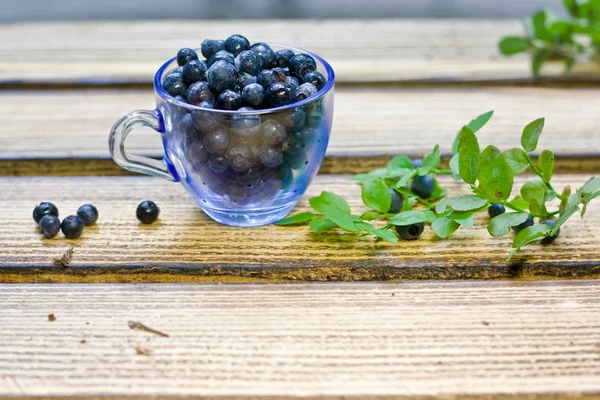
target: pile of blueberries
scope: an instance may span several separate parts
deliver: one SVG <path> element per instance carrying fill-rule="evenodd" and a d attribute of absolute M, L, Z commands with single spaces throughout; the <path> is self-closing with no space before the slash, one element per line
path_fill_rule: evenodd
<path fill-rule="evenodd" d="M 189 48 L 182 48 L 177 54 L 178 68 L 166 76 L 162 84 L 164 89 L 179 101 L 210 109 L 235 110 L 251 111 L 255 109 L 265 109 L 288 105 L 315 95 L 326 84 L 326 79 L 318 70 L 314 57 L 304 53 L 298 54 L 286 49 L 275 52 L 268 44 L 259 42 L 252 45 L 243 35 L 235 34 L 224 40 L 205 40 L 201 45 L 201 52 L 206 60 L 200 60 L 197 53 Z"/>

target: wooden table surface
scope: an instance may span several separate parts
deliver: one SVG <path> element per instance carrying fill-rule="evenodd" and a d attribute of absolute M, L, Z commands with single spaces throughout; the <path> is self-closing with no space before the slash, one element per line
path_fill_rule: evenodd
<path fill-rule="evenodd" d="M 115 165 L 108 155 L 107 136 L 114 121 L 129 110 L 153 107 L 152 73 L 180 47 L 197 47 L 204 38 L 220 38 L 239 31 L 253 40 L 289 43 L 312 50 L 329 60 L 337 72 L 336 105 L 332 137 L 324 165 L 296 211 L 307 210 L 307 197 L 328 189 L 345 196 L 356 212 L 363 210 L 359 189 L 347 175 L 383 166 L 394 154 L 421 156 L 439 143 L 446 160 L 457 129 L 477 115 L 494 108 L 495 118 L 478 134 L 482 143 L 506 148 L 517 142 L 524 124 L 545 115 L 547 125 L 539 147 L 556 151 L 556 185 L 577 185 L 600 172 L 600 69 L 594 64 L 580 64 L 567 75 L 559 64 L 548 63 L 540 80 L 531 79 L 527 57 L 501 58 L 496 48 L 500 36 L 521 33 L 519 21 L 450 20 L 327 21 L 193 21 L 12 24 L 0 28 L 0 220 L 5 229 L 0 231 L 0 397 L 39 397 L 70 398 L 176 396 L 227 398 L 285 397 L 494 398 L 600 398 L 600 209 L 592 204 L 584 221 L 575 219 L 563 228 L 559 244 L 542 249 L 532 245 L 507 265 L 504 261 L 511 240 L 490 238 L 483 219 L 448 240 L 437 240 L 428 231 L 420 241 L 394 245 L 330 233 L 314 235 L 306 227 L 241 229 L 219 226 L 203 215 L 179 185 L 148 177 L 134 176 Z M 72 211 L 87 201 L 100 209 L 100 221 L 79 240 L 42 240 L 30 218 L 33 205 L 46 200 Z M 160 224 L 139 226 L 134 215 L 135 205 L 148 198 L 162 205 Z M 143 130 L 132 135 L 131 149 L 152 156 L 161 155 L 159 135 Z M 69 269 L 53 264 L 71 245 L 75 251 Z M 134 320 L 166 334 L 168 338 L 135 328 Z M 446 179 L 442 181 L 452 194 L 463 193 L 465 189 Z"/>

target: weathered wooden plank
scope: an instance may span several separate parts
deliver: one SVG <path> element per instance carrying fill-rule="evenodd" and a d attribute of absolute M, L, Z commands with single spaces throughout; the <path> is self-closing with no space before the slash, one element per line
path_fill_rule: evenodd
<path fill-rule="evenodd" d="M 82 398 L 108 397 L 200 396 L 214 398 L 290 398 L 298 396 L 313 398 L 415 398 L 540 399 L 589 398 L 600 390 L 600 357 L 598 353 L 600 307 L 600 285 L 599 281 L 557 282 L 542 283 L 466 282 L 447 283 L 263 285 L 0 285 L 0 395 Z M 132 319 L 169 335 L 162 337 L 127 327 Z M 47 320 L 52 312 L 56 320 Z"/>
<path fill-rule="evenodd" d="M 198 47 L 204 38 L 224 38 L 235 32 L 242 32 L 252 41 L 265 41 L 290 44 L 313 51 L 329 60 L 337 72 L 339 81 L 465 81 L 498 80 L 502 81 L 531 80 L 528 57 L 504 58 L 498 54 L 497 43 L 501 37 L 508 34 L 521 34 L 522 26 L 518 20 L 402 20 L 324 20 L 208 21 L 147 21 L 60 23 L 35 23 L 13 24 L 0 26 L 0 82 L 150 82 L 155 71 L 181 47 Z M 573 79 L 598 80 L 598 67 L 592 64 L 577 66 L 571 74 L 563 76 L 563 65 L 551 64 L 543 71 L 546 76 Z"/>
<path fill-rule="evenodd" d="M 482 144 L 493 144 L 504 149 L 517 145 L 523 126 L 535 118 L 546 116 L 546 128 L 539 146 L 554 150 L 557 155 L 557 168 L 564 172 L 600 169 L 600 117 L 596 111 L 600 108 L 600 88 L 572 87 L 420 87 L 402 88 L 395 85 L 343 86 L 337 89 L 334 126 L 326 163 L 322 172 L 337 173 L 361 172 L 382 166 L 392 155 L 401 154 L 420 156 L 430 151 L 435 144 L 440 144 L 442 152 L 449 153 L 454 136 L 461 126 L 477 115 L 491 109 L 496 109 L 495 117 L 479 134 Z M 0 136 L 0 175 L 77 174 L 118 174 L 122 171 L 109 160 L 107 138 L 112 123 L 123 114 L 136 108 L 153 108 L 153 98 L 150 90 L 92 90 L 88 91 L 10 91 L 0 93 L 0 118 L 4 123 Z M 144 154 L 159 155 L 162 150 L 160 136 L 148 129 L 132 133 L 130 149 Z"/>
<path fill-rule="evenodd" d="M 486 232 L 487 216 L 481 215 L 476 221 L 476 229 L 461 229 L 448 240 L 438 240 L 428 227 L 421 240 L 393 245 L 332 231 L 325 234 L 313 234 L 308 227 L 284 227 L 269 226 L 251 229 L 226 227 L 211 221 L 202 213 L 179 185 L 156 179 L 140 177 L 84 177 L 78 178 L 0 178 L 0 202 L 3 210 L 0 221 L 6 228 L 0 232 L 0 282 L 180 282 L 203 281 L 332 281 L 411 279 L 454 279 L 590 277 L 600 276 L 599 223 L 600 210 L 592 204 L 584 221 L 575 218 L 562 229 L 560 240 L 552 246 L 532 246 L 514 259 L 514 263 L 508 266 L 505 262 L 513 237 L 493 238 Z M 86 228 L 81 240 L 67 240 L 60 235 L 51 240 L 43 239 L 31 219 L 32 206 L 41 201 L 53 201 L 65 216 L 74 212 L 82 203 L 91 202 L 101 211 L 98 226 Z M 346 196 L 356 213 L 364 211 L 358 186 L 342 176 L 319 176 L 310 188 L 308 195 L 316 195 L 325 189 Z M 135 206 L 144 199 L 156 200 L 162 211 L 160 223 L 149 226 L 140 225 L 135 217 Z M 61 256 L 68 246 L 74 246 L 75 253 L 70 269 L 53 265 L 54 259 Z M 555 177 L 555 186 L 560 190 L 565 184 L 580 185 L 587 177 L 562 175 Z M 464 187 L 443 178 L 442 183 L 453 194 L 465 192 Z M 308 210 L 306 197 L 294 211 Z"/>

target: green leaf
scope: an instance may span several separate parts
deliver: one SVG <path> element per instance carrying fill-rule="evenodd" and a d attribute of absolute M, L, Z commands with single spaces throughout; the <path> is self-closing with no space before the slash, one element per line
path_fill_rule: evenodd
<path fill-rule="evenodd" d="M 595 192 L 600 189 L 600 178 L 596 177 L 592 177 L 585 183 L 581 189 L 582 194 L 587 195 L 589 195 Z"/>
<path fill-rule="evenodd" d="M 398 243 L 398 238 L 394 233 L 387 230 L 379 229 L 378 229 L 373 232 L 374 235 L 387 241 L 391 243 L 396 244 Z"/>
<path fill-rule="evenodd" d="M 494 111 L 492 110 L 478 116 L 469 122 L 466 126 L 474 133 L 480 130 L 490 120 L 493 115 Z M 455 138 L 452 148 L 452 152 L 456 155 L 459 151 L 460 137 L 460 131 Z"/>
<path fill-rule="evenodd" d="M 579 15 L 578 4 L 577 0 L 563 0 L 563 4 L 565 8 L 571 16 L 575 17 Z"/>
<path fill-rule="evenodd" d="M 447 197 L 443 197 L 438 203 L 435 208 L 436 213 L 439 214 L 444 214 L 446 211 L 448 204 L 448 199 Z"/>
<path fill-rule="evenodd" d="M 541 209 L 545 202 L 546 198 L 546 190 L 547 188 L 544 182 L 540 179 L 536 179 L 525 183 L 522 187 L 520 192 L 522 197 L 529 205 L 530 210 L 534 212 Z"/>
<path fill-rule="evenodd" d="M 471 211 L 478 210 L 484 207 L 488 204 L 488 200 L 474 195 L 468 195 L 461 195 L 453 197 L 447 197 L 447 204 L 455 211 Z"/>
<path fill-rule="evenodd" d="M 454 154 L 450 160 L 449 163 L 450 170 L 452 171 L 452 176 L 454 180 L 460 180 L 459 163 L 459 156 L 458 154 Z"/>
<path fill-rule="evenodd" d="M 318 218 L 311 220 L 309 223 L 310 228 L 315 232 L 320 233 L 331 229 L 336 227 L 337 225 L 334 223 L 324 218 Z"/>
<path fill-rule="evenodd" d="M 566 206 L 567 208 L 568 199 L 571 195 L 571 187 L 568 185 L 563 188 L 562 194 L 562 198 L 559 207 L 559 214 L 563 214 L 565 212 Z"/>
<path fill-rule="evenodd" d="M 491 219 L 488 225 L 488 231 L 491 235 L 496 237 L 503 236 L 509 233 L 512 227 L 519 225 L 527 220 L 530 214 L 526 213 L 519 213 L 512 212 L 499 215 Z"/>
<path fill-rule="evenodd" d="M 540 49 L 535 51 L 532 57 L 531 63 L 532 73 L 534 77 L 539 77 L 543 64 L 547 61 L 550 55 L 549 51 L 544 49 Z"/>
<path fill-rule="evenodd" d="M 429 199 L 430 201 L 434 201 L 443 197 L 446 196 L 446 190 L 445 190 L 439 186 L 438 180 L 435 178 L 433 178 L 434 185 L 434 189 Z"/>
<path fill-rule="evenodd" d="M 531 122 L 524 128 L 521 139 L 521 143 L 523 148 L 526 152 L 530 152 L 534 151 L 537 147 L 538 141 L 543 129 L 545 120 L 544 118 L 540 118 Z"/>
<path fill-rule="evenodd" d="M 417 175 L 417 170 L 413 170 L 409 173 L 407 173 L 399 178 L 395 186 L 395 188 L 401 188 L 407 185 L 413 177 Z"/>
<path fill-rule="evenodd" d="M 478 177 L 480 189 L 490 198 L 503 199 L 507 199 L 511 194 L 514 181 L 514 176 L 513 171 L 506 159 L 499 150 L 494 146 L 490 145 L 484 149 L 481 155 L 480 160 Z"/>
<path fill-rule="evenodd" d="M 365 174 L 365 173 L 354 175 L 351 179 L 362 183 L 375 180 L 382 178 L 384 179 L 391 178 L 398 178 L 403 176 L 407 174 L 411 174 L 414 172 L 413 169 L 401 168 L 384 168 L 380 169 L 377 169 Z"/>
<path fill-rule="evenodd" d="M 559 217 L 556 221 L 555 227 L 552 230 L 552 235 L 556 233 L 561 226 L 575 213 L 579 210 L 579 209 L 578 205 L 570 205 L 572 206 L 568 206 L 565 210 Z"/>
<path fill-rule="evenodd" d="M 469 227 L 473 227 L 474 223 L 473 211 L 453 211 L 450 216 L 451 219 L 461 225 Z"/>
<path fill-rule="evenodd" d="M 527 210 L 529 207 L 529 203 L 520 195 L 518 195 L 514 197 L 510 202 L 512 204 L 516 207 Z"/>
<path fill-rule="evenodd" d="M 526 154 L 522 149 L 518 148 L 513 148 L 503 152 L 504 157 L 511 168 L 514 175 L 518 175 L 524 172 L 529 166 L 527 161 Z"/>
<path fill-rule="evenodd" d="M 538 161 L 538 166 L 542 173 L 542 178 L 547 182 L 551 180 L 553 174 L 554 162 L 554 154 L 548 150 L 544 150 L 540 155 Z"/>
<path fill-rule="evenodd" d="M 475 184 L 477 177 L 480 153 L 480 149 L 477 138 L 471 129 L 466 126 L 464 126 L 461 131 L 460 135 L 459 154 L 459 170 L 461 178 L 468 184 Z"/>
<path fill-rule="evenodd" d="M 402 211 L 407 211 L 412 210 L 413 206 L 413 199 L 406 197 L 403 201 Z"/>
<path fill-rule="evenodd" d="M 536 241 L 542 240 L 551 229 L 548 225 L 538 224 L 526 228 L 517 233 L 513 241 L 513 248 L 520 248 L 526 245 Z"/>
<path fill-rule="evenodd" d="M 500 53 L 506 56 L 509 56 L 524 52 L 531 48 L 531 43 L 526 38 L 515 36 L 508 36 L 501 39 L 499 43 L 499 49 Z"/>
<path fill-rule="evenodd" d="M 302 212 L 300 213 L 290 217 L 285 218 L 275 223 L 274 224 L 274 225 L 281 226 L 292 225 L 304 223 L 313 219 L 318 215 L 311 212 Z"/>
<path fill-rule="evenodd" d="M 346 201 L 341 197 L 331 192 L 323 191 L 319 196 L 310 198 L 309 202 L 313 209 L 325 215 L 329 220 L 337 225 L 345 231 L 354 232 L 358 230 L 355 226 L 350 211 L 351 213 L 350 207 Z"/>
<path fill-rule="evenodd" d="M 440 146 L 436 145 L 431 153 L 427 154 L 423 159 L 422 165 L 419 169 L 419 175 L 421 176 L 429 174 L 431 171 L 439 166 L 441 160 L 440 156 L 439 147 Z"/>
<path fill-rule="evenodd" d="M 382 180 L 364 182 L 362 186 L 362 200 L 366 206 L 382 213 L 387 213 L 390 209 L 392 201 L 392 196 L 389 189 Z"/>
<path fill-rule="evenodd" d="M 387 217 L 386 216 L 386 214 L 382 214 L 378 212 L 372 211 L 366 211 L 368 212 L 364 212 L 360 217 L 361 220 L 374 220 Z"/>
<path fill-rule="evenodd" d="M 442 217 L 437 219 L 437 220 L 433 222 L 432 227 L 433 231 L 441 238 L 446 238 L 456 231 L 460 227 L 459 223 L 458 223 L 447 217 Z"/>
<path fill-rule="evenodd" d="M 404 155 L 400 155 L 400 156 L 393 157 L 388 163 L 386 167 L 386 169 L 414 169 L 412 165 L 411 160 L 410 158 Z"/>
<path fill-rule="evenodd" d="M 435 221 L 436 217 L 434 212 L 429 211 L 412 210 L 399 213 L 393 216 L 388 222 L 390 225 L 405 226 L 411 225 L 416 223 L 427 222 Z"/>
<path fill-rule="evenodd" d="M 533 30 L 534 36 L 540 40 L 549 41 L 552 39 L 551 35 L 548 29 L 546 24 L 547 20 L 547 10 L 541 10 L 536 13 L 532 15 L 531 19 Z"/>

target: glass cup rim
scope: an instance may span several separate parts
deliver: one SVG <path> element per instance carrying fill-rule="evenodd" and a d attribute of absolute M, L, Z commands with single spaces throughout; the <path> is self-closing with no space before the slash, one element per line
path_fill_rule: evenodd
<path fill-rule="evenodd" d="M 318 60 L 324 66 L 327 73 L 327 81 L 323 88 L 315 95 L 298 102 L 274 108 L 249 111 L 211 109 L 209 109 L 179 102 L 167 92 L 163 87 L 161 82 L 161 78 L 166 69 L 176 60 L 176 56 L 170 59 L 162 65 L 156 73 L 154 79 L 154 88 L 156 93 L 164 100 L 176 106 L 183 107 L 195 111 L 199 111 L 223 114 L 267 114 L 295 108 L 311 103 L 323 97 L 333 88 L 335 81 L 335 74 L 333 68 L 326 60 L 312 52 L 299 48 L 281 44 L 264 42 L 270 46 L 273 46 L 291 50 L 297 53 L 304 53 L 309 55 Z M 193 49 L 196 51 L 200 49 Z"/>

